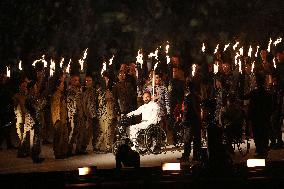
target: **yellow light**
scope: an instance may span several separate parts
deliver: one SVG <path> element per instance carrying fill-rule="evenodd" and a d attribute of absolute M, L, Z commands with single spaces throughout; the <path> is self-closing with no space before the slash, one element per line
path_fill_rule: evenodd
<path fill-rule="evenodd" d="M 91 168 L 89 167 L 81 167 L 83 168 L 78 168 L 79 174 L 79 176 L 82 176 L 87 175 L 91 173 Z"/>
<path fill-rule="evenodd" d="M 247 167 L 265 167 L 265 159 L 248 159 L 247 162 Z"/>
<path fill-rule="evenodd" d="M 180 171 L 181 170 L 180 165 L 180 163 L 163 163 L 162 166 L 162 170 L 165 171 Z"/>

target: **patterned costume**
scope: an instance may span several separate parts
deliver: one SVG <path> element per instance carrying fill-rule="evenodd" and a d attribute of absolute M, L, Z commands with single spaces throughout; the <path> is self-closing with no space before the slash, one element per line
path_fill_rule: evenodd
<path fill-rule="evenodd" d="M 95 152 L 96 150 L 105 152 L 110 150 L 112 146 L 113 140 L 113 135 L 116 122 L 115 121 L 116 116 L 114 110 L 114 101 L 112 93 L 109 89 L 102 91 L 102 89 L 98 89 L 97 91 L 98 97 L 98 118 L 99 124 L 97 128 L 95 128 L 95 130 L 93 140 L 93 144 L 95 148 Z"/>
<path fill-rule="evenodd" d="M 67 104 L 68 116 L 68 120 L 70 124 L 70 130 L 68 144 L 69 142 L 68 152 L 70 154 L 74 153 L 73 152 L 74 143 L 76 146 L 76 152 L 80 152 L 81 151 L 80 147 L 81 147 L 82 138 L 83 134 L 85 128 L 83 120 L 83 105 L 81 88 L 75 87 L 73 87 L 69 89 L 67 96 Z"/>
<path fill-rule="evenodd" d="M 65 158 L 67 154 L 68 146 L 68 134 L 67 115 L 67 111 L 66 96 L 60 90 L 56 90 L 56 91 L 53 95 L 51 101 L 52 124 L 54 128 L 53 148 L 54 152 L 55 158 Z"/>

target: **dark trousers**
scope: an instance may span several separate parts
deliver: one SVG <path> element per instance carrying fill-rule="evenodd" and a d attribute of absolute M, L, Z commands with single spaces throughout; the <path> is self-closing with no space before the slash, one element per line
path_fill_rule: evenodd
<path fill-rule="evenodd" d="M 184 131 L 184 151 L 183 156 L 184 158 L 188 158 L 190 156 L 191 150 L 191 144 L 193 141 L 193 159 L 198 159 L 200 158 L 201 142 L 201 126 L 200 124 L 196 124 L 196 125 L 185 126 Z"/>
<path fill-rule="evenodd" d="M 269 138 L 269 121 L 259 121 L 255 122 L 252 122 L 252 126 L 254 138 L 254 141 L 256 149 L 256 153 L 260 155 L 267 155 L 268 150 Z"/>

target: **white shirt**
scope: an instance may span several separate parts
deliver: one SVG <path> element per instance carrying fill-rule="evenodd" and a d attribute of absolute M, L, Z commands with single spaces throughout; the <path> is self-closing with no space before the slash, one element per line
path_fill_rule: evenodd
<path fill-rule="evenodd" d="M 161 121 L 160 114 L 160 108 L 156 102 L 152 101 L 151 100 L 148 104 L 144 104 L 139 107 L 138 109 L 127 114 L 127 117 L 129 117 L 133 115 L 138 115 L 142 114 L 142 122 L 146 121 L 149 125 L 152 124 L 156 124 Z"/>

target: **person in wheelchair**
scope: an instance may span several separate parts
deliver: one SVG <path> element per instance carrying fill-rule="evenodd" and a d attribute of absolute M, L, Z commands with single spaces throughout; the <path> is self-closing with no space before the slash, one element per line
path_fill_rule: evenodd
<path fill-rule="evenodd" d="M 160 123 L 161 119 L 159 115 L 160 115 L 160 108 L 156 102 L 152 101 L 151 100 L 151 94 L 149 91 L 145 91 L 143 94 L 143 98 L 144 104 L 139 107 L 138 109 L 128 113 L 127 115 L 125 116 L 129 118 L 129 117 L 142 114 L 142 120 L 140 123 L 133 125 L 130 126 L 129 129 L 130 127 L 129 137 L 132 142 L 134 142 L 134 144 L 131 149 L 135 149 L 135 139 L 137 137 L 137 133 L 142 129 L 146 129 L 149 126 L 153 124 L 155 125 Z"/>
<path fill-rule="evenodd" d="M 221 115 L 221 119 L 224 133 L 225 141 L 226 144 L 230 153 L 233 153 L 234 151 L 232 144 L 242 140 L 242 135 L 244 120 L 244 113 L 241 108 L 240 104 L 236 98 L 232 96 L 228 98 L 227 103 L 224 110 Z"/>

